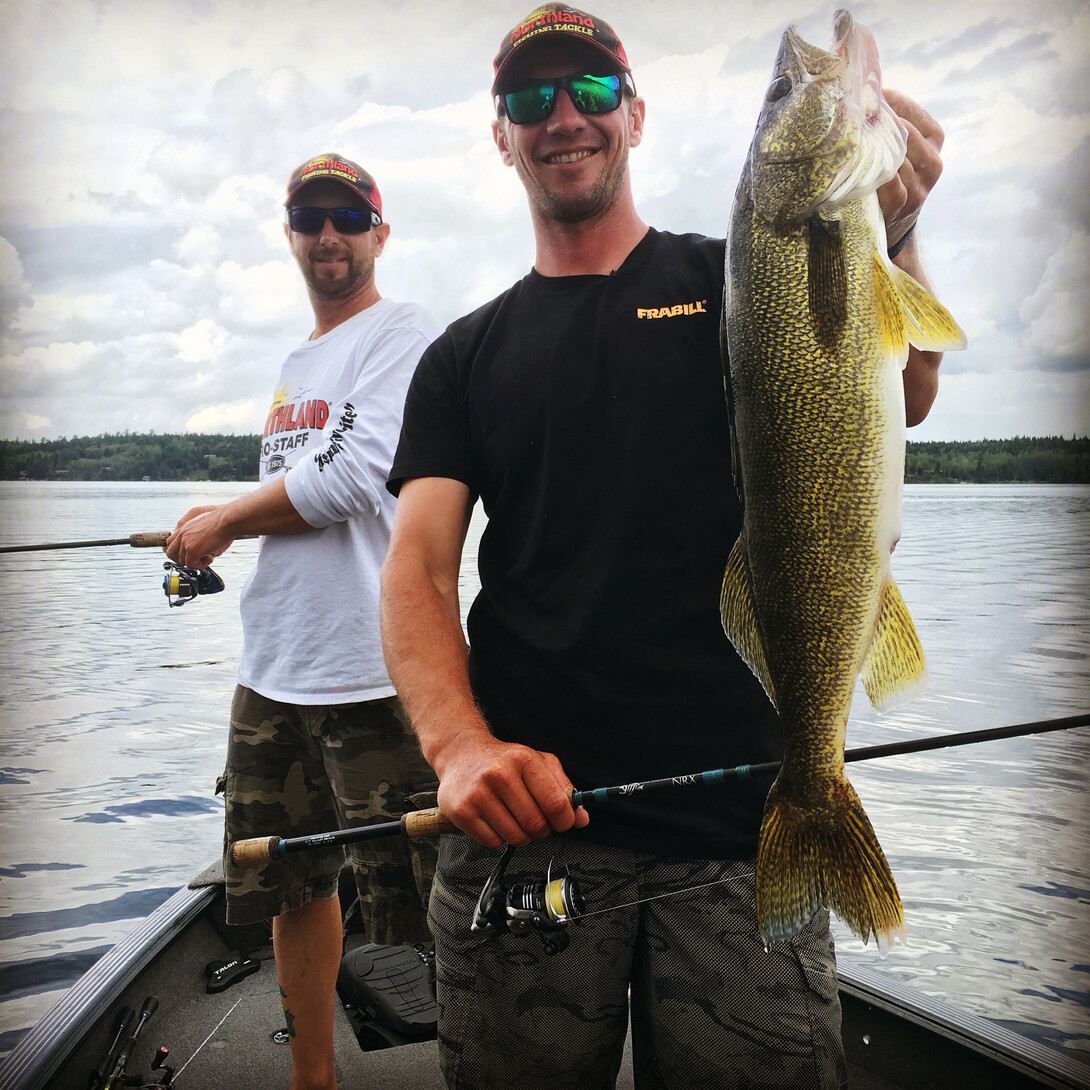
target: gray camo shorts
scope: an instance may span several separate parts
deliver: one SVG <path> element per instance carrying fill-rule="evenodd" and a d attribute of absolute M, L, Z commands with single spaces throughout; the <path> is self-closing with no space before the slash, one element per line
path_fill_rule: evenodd
<path fill-rule="evenodd" d="M 396 698 L 341 705 L 299 706 L 272 701 L 240 685 L 234 694 L 225 774 L 216 789 L 225 791 L 225 872 L 228 923 L 247 924 L 269 919 L 309 902 L 335 896 L 346 853 L 342 846 L 297 853 L 253 869 L 233 865 L 226 849 L 234 840 L 262 836 L 306 836 L 337 829 L 397 820 L 406 811 L 434 805 L 437 779 L 423 758 L 405 712 Z M 430 940 L 426 911 L 436 859 L 435 840 L 410 840 L 400 834 L 347 847 L 368 938 L 375 943 L 396 945 Z"/>
<path fill-rule="evenodd" d="M 570 947 L 550 957 L 537 935 L 483 934 L 470 931 L 476 901 L 498 855 L 459 835 L 442 836 L 430 916 L 437 951 L 440 1062 L 450 1090 L 609 1090 L 615 1085 L 631 1015 L 635 1085 L 642 1090 L 772 1090 L 832 1090 L 846 1085 L 834 950 L 824 909 L 791 942 L 764 949 L 755 921 L 753 861 L 666 859 L 555 835 L 515 851 L 503 876 L 507 885 L 543 879 L 551 861 L 553 878 L 568 870 L 586 898 L 585 914 L 570 926 Z"/>

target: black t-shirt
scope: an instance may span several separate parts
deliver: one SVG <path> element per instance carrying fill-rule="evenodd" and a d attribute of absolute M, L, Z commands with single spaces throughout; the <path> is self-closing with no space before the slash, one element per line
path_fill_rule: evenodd
<path fill-rule="evenodd" d="M 503 295 L 454 324 L 424 353 L 412 382 L 389 486 L 395 494 L 407 478 L 456 478 L 480 496 L 489 519 L 477 555 L 482 588 L 469 613 L 470 675 L 476 699 L 497 737 L 556 754 L 577 788 L 586 789 L 779 758 L 779 728 L 770 702 L 721 629 L 718 603 L 723 570 L 741 526 L 741 510 L 733 487 L 719 342 L 724 242 L 650 231 L 614 274 L 549 278 L 532 271 Z M 698 857 L 753 855 L 768 782 L 729 781 L 725 785 L 640 793 L 593 807 L 585 836 L 607 844 Z"/>

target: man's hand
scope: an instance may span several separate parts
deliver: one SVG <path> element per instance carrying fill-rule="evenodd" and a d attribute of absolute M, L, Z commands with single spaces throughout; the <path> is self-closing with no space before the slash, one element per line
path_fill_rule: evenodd
<path fill-rule="evenodd" d="M 441 811 L 466 833 L 489 848 L 497 848 L 505 843 L 520 847 L 554 833 L 585 826 L 590 818 L 582 806 L 573 812 L 570 802 L 571 783 L 555 755 L 539 752 L 525 746 L 501 742 L 485 730 L 468 731 L 445 741 L 441 761 L 436 761 L 440 784 L 438 799 Z"/>
<path fill-rule="evenodd" d="M 164 551 L 170 560 L 183 566 L 196 569 L 208 567 L 214 558 L 226 551 L 235 538 L 224 530 L 222 512 L 224 505 L 209 505 L 190 509 L 182 517 L 164 545 Z"/>
<path fill-rule="evenodd" d="M 937 182 L 943 166 L 940 154 L 944 139 L 944 132 L 936 120 L 913 100 L 897 91 L 884 89 L 883 93 L 887 101 L 908 128 L 908 139 L 906 155 L 897 175 L 878 190 L 879 203 L 885 219 L 888 246 L 894 246 L 915 224 L 925 199 Z"/>

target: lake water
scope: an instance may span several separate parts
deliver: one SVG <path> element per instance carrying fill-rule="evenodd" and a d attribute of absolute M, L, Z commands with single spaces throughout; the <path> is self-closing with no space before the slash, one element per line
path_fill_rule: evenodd
<path fill-rule="evenodd" d="M 0 555 L 0 676 L 0 816 L 0 1053 L 6 1053 L 84 969 L 220 851 L 222 810 L 211 792 L 223 762 L 227 714 L 241 640 L 236 600 L 257 551 L 255 542 L 240 542 L 215 564 L 227 590 L 170 610 L 162 590 L 162 553 L 121 547 Z M 838 954 L 1090 1062 L 1090 730 L 1080 730 L 856 764 L 848 770 L 890 860 L 904 900 L 908 940 L 882 959 L 838 928 Z M 849 727 L 849 747 L 1090 712 L 1090 486 L 908 486 L 894 572 L 928 654 L 931 680 L 926 696 L 881 718 L 858 692 Z M 98 539 L 169 528 L 189 506 L 227 500 L 253 487 L 238 484 L 0 482 L 0 544 Z M 475 546 L 481 527 L 474 519 L 462 572 L 463 615 L 476 589 Z"/>

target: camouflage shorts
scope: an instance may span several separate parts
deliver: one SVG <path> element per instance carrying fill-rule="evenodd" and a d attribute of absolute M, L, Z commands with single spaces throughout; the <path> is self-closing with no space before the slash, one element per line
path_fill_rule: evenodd
<path fill-rule="evenodd" d="M 514 852 L 503 878 L 508 887 L 544 877 L 551 861 L 554 877 L 567 867 L 586 899 L 585 915 L 570 926 L 570 947 L 550 957 L 537 936 L 484 935 L 470 931 L 475 904 L 497 855 L 461 836 L 443 836 L 431 905 L 431 922 L 437 950 L 440 1061 L 450 1090 L 607 1090 L 616 1084 L 631 1010 L 635 1086 L 643 1090 L 734 1090 L 764 1088 L 828 1090 L 846 1085 L 834 951 L 824 909 L 793 941 L 766 951 L 755 926 L 753 861 L 669 860 L 555 835 Z"/>
<path fill-rule="evenodd" d="M 226 767 L 222 785 L 225 792 L 225 846 L 234 840 L 259 836 L 306 836 L 335 829 L 395 820 L 406 811 L 434 804 L 437 779 L 423 758 L 400 702 L 393 698 L 345 705 L 299 706 L 275 702 L 239 685 L 233 700 Z M 384 945 L 430 940 L 425 914 L 436 857 L 436 842 L 395 836 L 348 846 L 368 938 Z M 346 849 L 337 847 L 293 854 L 258 868 L 238 868 L 224 855 L 229 923 L 258 923 L 309 902 L 335 896 Z"/>

